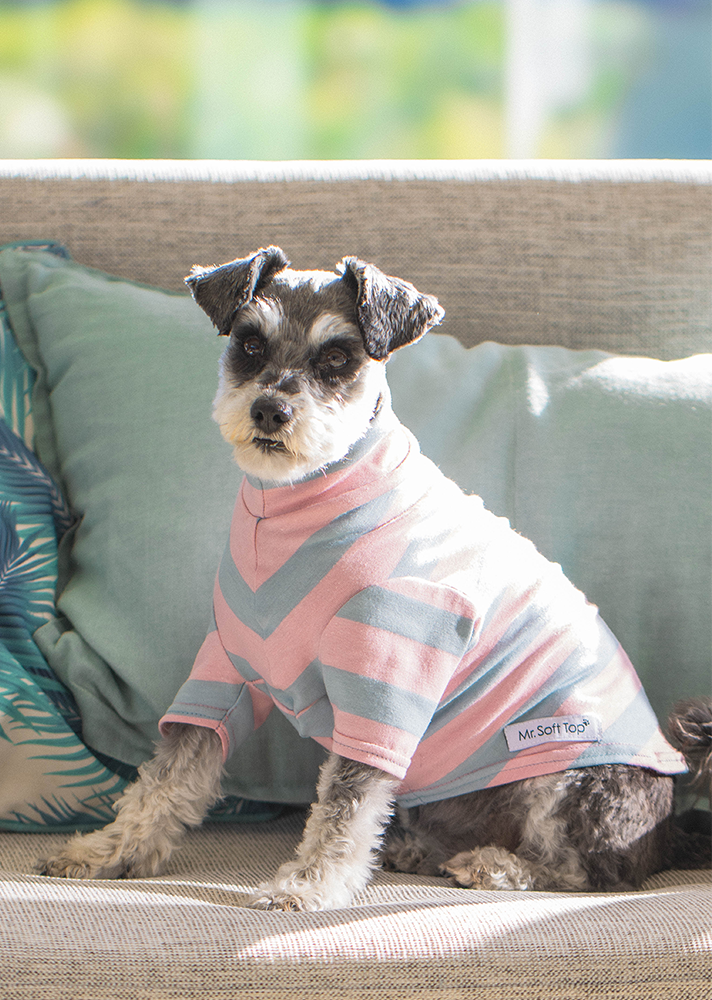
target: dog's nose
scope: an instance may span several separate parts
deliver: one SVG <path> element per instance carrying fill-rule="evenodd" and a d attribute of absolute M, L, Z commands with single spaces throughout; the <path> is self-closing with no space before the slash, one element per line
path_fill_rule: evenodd
<path fill-rule="evenodd" d="M 292 419 L 293 409 L 285 400 L 277 398 L 261 397 L 253 402 L 250 412 L 252 419 L 257 429 L 264 433 L 274 433 L 285 425 Z"/>

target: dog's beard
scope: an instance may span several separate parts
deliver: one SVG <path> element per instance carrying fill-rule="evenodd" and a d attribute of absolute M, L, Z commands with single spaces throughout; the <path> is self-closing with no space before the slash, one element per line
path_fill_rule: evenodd
<path fill-rule="evenodd" d="M 365 365 L 355 382 L 350 384 L 344 396 L 335 393 L 329 398 L 320 399 L 304 391 L 288 398 L 294 414 L 289 423 L 272 435 L 261 434 L 256 428 L 250 414 L 252 403 L 265 393 L 252 382 L 238 388 L 232 385 L 223 373 L 212 412 L 225 440 L 233 446 L 235 460 L 243 471 L 259 479 L 281 484 L 293 483 L 344 457 L 354 443 L 365 435 L 381 398 L 389 398 L 384 363 L 371 361 Z"/>

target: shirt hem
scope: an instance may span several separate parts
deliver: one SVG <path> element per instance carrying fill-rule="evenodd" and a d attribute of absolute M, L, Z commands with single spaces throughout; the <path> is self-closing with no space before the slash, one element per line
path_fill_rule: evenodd
<path fill-rule="evenodd" d="M 222 745 L 223 763 L 225 763 L 230 756 L 231 750 L 229 739 L 221 720 L 206 719 L 205 717 L 197 715 L 175 713 L 171 713 L 162 717 L 158 727 L 161 735 L 165 735 L 165 725 L 175 723 L 179 723 L 203 727 L 211 729 L 219 736 Z"/>
<path fill-rule="evenodd" d="M 679 755 L 673 753 L 666 754 L 637 755 L 634 760 L 617 755 L 608 756 L 601 754 L 586 760 L 575 759 L 562 760 L 547 754 L 546 758 L 516 764 L 507 761 L 506 773 L 503 773 L 502 762 L 451 780 L 443 779 L 441 784 L 426 786 L 422 789 L 408 790 L 402 794 L 396 793 L 398 804 L 407 807 L 426 804 L 490 788 L 497 787 L 534 777 L 539 777 L 585 767 L 620 764 L 654 771 L 665 777 L 686 773 L 688 769 Z"/>

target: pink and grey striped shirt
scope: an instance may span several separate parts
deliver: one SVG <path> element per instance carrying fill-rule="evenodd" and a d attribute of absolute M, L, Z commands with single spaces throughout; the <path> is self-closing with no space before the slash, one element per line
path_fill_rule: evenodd
<path fill-rule="evenodd" d="M 466 496 L 421 453 L 413 437 L 386 408 L 343 460 L 293 486 L 275 486 L 244 478 L 214 589 L 214 626 L 203 643 L 190 675 L 160 723 L 185 722 L 212 727 L 220 736 L 226 758 L 277 706 L 302 735 L 347 758 L 371 764 L 401 779 L 398 801 L 409 806 L 572 767 L 625 762 L 669 774 L 684 772 L 684 759 L 665 741 L 634 668 L 591 604 L 535 546 L 486 509 L 478 496 Z"/>

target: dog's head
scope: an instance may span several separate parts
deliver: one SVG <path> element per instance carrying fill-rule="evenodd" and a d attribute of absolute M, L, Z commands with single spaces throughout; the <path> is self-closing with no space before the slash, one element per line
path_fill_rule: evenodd
<path fill-rule="evenodd" d="M 226 440 L 233 445 L 236 460 L 244 471 L 275 483 L 294 482 L 343 457 L 364 434 L 388 392 L 385 380 L 385 362 L 393 351 L 419 339 L 445 315 L 434 296 L 422 295 L 409 283 L 383 274 L 378 268 L 354 257 L 344 257 L 336 272 L 290 270 L 286 256 L 278 247 L 267 247 L 245 258 L 212 268 L 195 267 L 186 280 L 196 301 L 229 341 L 221 361 L 220 383 L 213 413 Z"/>

